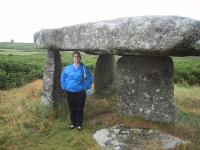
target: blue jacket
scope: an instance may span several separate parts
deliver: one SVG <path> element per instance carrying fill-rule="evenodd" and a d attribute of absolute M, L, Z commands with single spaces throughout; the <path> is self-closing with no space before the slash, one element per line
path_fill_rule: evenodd
<path fill-rule="evenodd" d="M 90 71 L 87 67 L 85 67 L 86 79 L 84 79 L 84 77 L 83 64 L 80 64 L 76 70 L 72 63 L 66 67 L 64 69 L 61 75 L 61 86 L 64 91 L 75 92 L 79 92 L 83 90 L 87 90 L 90 89 L 93 81 L 93 79 L 92 75 Z"/>

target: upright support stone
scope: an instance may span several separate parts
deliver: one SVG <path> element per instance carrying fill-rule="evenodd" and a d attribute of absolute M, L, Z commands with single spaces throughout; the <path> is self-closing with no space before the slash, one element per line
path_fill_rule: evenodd
<path fill-rule="evenodd" d="M 61 66 L 61 62 L 60 55 L 59 51 L 54 51 L 48 50 L 47 52 L 47 56 L 45 64 L 43 80 L 43 90 L 42 103 L 47 104 L 53 104 L 53 105 L 61 99 L 61 91 L 60 82 Z"/>
<path fill-rule="evenodd" d="M 174 102 L 174 95 L 173 90 L 174 92 L 173 77 L 173 62 L 171 58 L 166 56 L 162 57 L 158 57 L 154 56 L 155 57 L 145 56 L 124 56 L 118 60 L 117 65 L 117 75 L 118 97 L 118 110 L 120 114 L 135 116 L 140 116 L 149 120 L 163 122 L 174 122 L 176 119 L 176 108 Z"/>
<path fill-rule="evenodd" d="M 99 55 L 97 60 L 96 65 L 94 79 L 95 90 L 95 94 L 100 95 L 104 95 L 110 93 L 112 91 L 115 74 L 116 67 L 115 56 L 111 55 Z"/>

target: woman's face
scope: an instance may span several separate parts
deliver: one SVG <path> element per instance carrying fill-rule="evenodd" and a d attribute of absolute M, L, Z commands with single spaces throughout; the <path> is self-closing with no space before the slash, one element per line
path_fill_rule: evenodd
<path fill-rule="evenodd" d="M 73 56 L 73 62 L 76 63 L 80 63 L 80 58 L 79 54 L 76 54 L 76 52 Z"/>

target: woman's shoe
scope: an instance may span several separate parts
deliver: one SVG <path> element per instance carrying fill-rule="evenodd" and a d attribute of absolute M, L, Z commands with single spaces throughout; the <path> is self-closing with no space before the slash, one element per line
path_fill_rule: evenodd
<path fill-rule="evenodd" d="M 73 125 L 72 125 L 68 128 L 73 129 L 76 127 Z"/>
<path fill-rule="evenodd" d="M 83 127 L 79 126 L 77 127 L 78 131 L 81 131 L 83 129 L 81 128 Z"/>

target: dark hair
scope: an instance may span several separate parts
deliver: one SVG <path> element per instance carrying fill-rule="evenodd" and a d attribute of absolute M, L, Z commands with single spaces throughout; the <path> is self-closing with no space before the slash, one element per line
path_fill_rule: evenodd
<path fill-rule="evenodd" d="M 79 56 L 81 60 L 81 56 L 80 52 L 76 51 L 72 53 L 74 54 L 72 56 L 76 55 L 75 54 L 79 55 Z"/>

